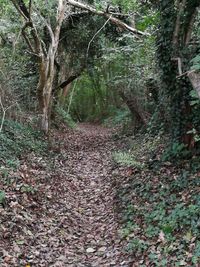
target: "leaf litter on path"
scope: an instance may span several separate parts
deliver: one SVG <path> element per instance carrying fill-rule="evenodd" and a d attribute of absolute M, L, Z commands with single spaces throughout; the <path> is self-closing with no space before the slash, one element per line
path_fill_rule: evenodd
<path fill-rule="evenodd" d="M 116 149 L 116 143 L 111 139 L 112 131 L 99 126 L 83 124 L 76 130 L 67 130 L 63 133 L 57 132 L 52 137 L 54 147 L 46 157 L 40 157 L 33 154 L 26 156 L 19 168 L 13 175 L 17 176 L 16 182 L 9 186 L 4 186 L 3 190 L 7 196 L 6 209 L 1 208 L 0 226 L 0 267 L 17 266 L 39 266 L 94 267 L 129 267 L 131 260 L 124 251 L 118 232 L 119 227 L 115 210 L 115 193 L 114 179 L 112 173 L 112 151 Z M 23 190 L 20 189 L 23 184 Z"/>

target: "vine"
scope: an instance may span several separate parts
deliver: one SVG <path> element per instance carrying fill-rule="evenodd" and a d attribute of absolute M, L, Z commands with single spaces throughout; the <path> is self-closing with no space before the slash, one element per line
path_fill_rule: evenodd
<path fill-rule="evenodd" d="M 192 148 L 194 144 L 192 135 L 187 132 L 193 128 L 192 109 L 190 105 L 190 92 L 192 87 L 187 77 L 183 77 L 177 78 L 181 70 L 185 71 L 189 68 L 189 64 L 191 53 L 189 42 L 192 32 L 192 27 L 197 6 L 199 5 L 195 0 L 192 5 L 188 1 L 184 1 L 178 4 L 173 0 L 161 0 L 159 8 L 160 18 L 160 25 L 157 37 L 157 52 L 158 64 L 161 70 L 162 93 L 165 94 L 169 102 L 168 110 L 170 117 L 170 123 L 172 143 L 177 142 L 185 144 L 188 148 Z"/>

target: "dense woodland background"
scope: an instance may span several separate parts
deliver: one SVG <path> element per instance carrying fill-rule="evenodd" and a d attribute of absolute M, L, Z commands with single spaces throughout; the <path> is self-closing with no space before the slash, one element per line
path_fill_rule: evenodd
<path fill-rule="evenodd" d="M 62 0 L 54 1 L 0 0 L 1 11 L 0 28 L 0 46 L 1 50 L 0 61 L 0 155 L 2 183 L 8 180 L 10 171 L 18 168 L 23 153 L 48 153 L 49 149 L 59 150 L 59 146 L 53 138 L 54 132 L 69 126 L 74 129 L 81 123 L 99 124 L 117 129 L 113 138 L 126 144 L 126 150 L 114 152 L 113 158 L 116 163 L 127 168 L 129 174 L 125 182 L 129 184 L 128 188 L 119 189 L 118 197 L 124 212 L 122 223 L 124 227 L 122 231 L 124 238 L 129 241 L 128 251 L 135 254 L 141 260 L 144 255 L 156 266 L 199 266 L 200 261 L 199 208 L 200 200 L 199 191 L 200 113 L 200 0 L 162 0 L 106 1 L 90 0 L 86 1 Z M 153 207 L 150 214 L 146 215 L 145 203 L 150 196 Z M 6 205 L 5 188 L 0 193 L 0 204 Z M 134 193 L 137 195 L 135 200 L 141 208 L 135 207 L 130 196 Z M 159 236 L 160 244 L 152 248 L 155 236 Z M 141 266 L 154 266 L 141 261 Z"/>

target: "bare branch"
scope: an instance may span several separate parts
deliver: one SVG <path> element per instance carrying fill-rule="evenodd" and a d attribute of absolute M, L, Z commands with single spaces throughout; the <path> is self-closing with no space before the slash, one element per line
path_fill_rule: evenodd
<path fill-rule="evenodd" d="M 109 11 L 108 14 L 115 16 L 127 17 L 131 17 L 131 14 L 125 14 L 117 12 L 113 12 Z"/>
<path fill-rule="evenodd" d="M 70 97 L 69 102 L 67 113 L 68 114 L 69 114 L 71 105 L 72 103 L 72 101 L 74 93 L 77 83 L 78 79 L 76 79 L 76 80 L 73 87 Z"/>
<path fill-rule="evenodd" d="M 0 127 L 0 134 L 2 132 L 3 126 L 5 120 L 5 116 L 6 112 L 3 105 L 2 100 L 0 95 L 0 105 L 3 113 Z"/>
<path fill-rule="evenodd" d="M 101 31 L 111 19 L 112 15 L 110 15 L 110 16 L 104 24 L 94 35 L 90 41 L 87 48 L 86 56 L 86 60 L 87 60 L 89 52 L 90 46 L 93 41 L 95 38 Z"/>
<path fill-rule="evenodd" d="M 196 70 L 190 70 L 192 71 L 187 71 L 183 73 L 180 75 L 176 76 L 176 78 L 180 78 L 187 75 L 188 76 L 190 74 L 194 72 L 196 72 Z"/>
<path fill-rule="evenodd" d="M 28 50 L 26 50 L 27 53 L 36 57 L 39 58 L 39 55 L 35 53 Z"/>
<path fill-rule="evenodd" d="M 23 1 L 21 0 L 11 0 L 11 1 L 20 15 L 25 19 L 25 24 L 22 28 L 22 34 L 30 50 L 35 53 L 39 55 L 41 53 L 42 49 L 41 42 L 37 32 L 36 28 L 31 20 L 31 15 L 29 12 L 30 10 L 31 12 L 32 1 L 30 0 L 29 5 L 29 11 L 27 9 Z M 33 38 L 34 42 L 35 49 L 34 49 L 32 44 L 25 31 L 25 29 L 28 27 L 32 28 L 31 29 L 31 34 Z"/>

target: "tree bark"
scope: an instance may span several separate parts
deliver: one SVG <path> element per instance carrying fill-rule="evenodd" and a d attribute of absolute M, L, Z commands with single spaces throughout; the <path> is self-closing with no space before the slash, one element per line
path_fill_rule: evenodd
<path fill-rule="evenodd" d="M 195 71 L 193 72 L 194 71 L 190 72 L 189 71 L 188 76 L 191 82 L 193 87 L 196 91 L 198 95 L 199 99 L 200 97 L 200 72 Z"/>
<path fill-rule="evenodd" d="M 57 0 L 58 4 L 57 9 L 56 24 L 54 30 L 49 22 L 40 13 L 38 14 L 44 22 L 49 32 L 50 39 L 48 47 L 39 35 L 37 29 L 37 27 L 31 17 L 32 1 L 29 1 L 29 8 L 27 8 L 23 0 L 11 0 L 11 1 L 20 15 L 22 16 L 25 21 L 25 23 L 22 29 L 22 33 L 23 37 L 29 48 L 31 54 L 35 55 L 38 59 L 39 73 L 39 80 L 37 88 L 37 93 L 39 106 L 40 124 L 40 129 L 46 133 L 48 133 L 49 128 L 50 108 L 52 97 L 52 90 L 54 81 L 55 71 L 55 62 L 56 54 L 58 49 L 60 33 L 61 27 L 64 19 L 65 7 L 65 0 Z M 30 38 L 29 33 L 26 32 L 27 28 L 30 28 L 30 34 L 32 38 Z"/>
<path fill-rule="evenodd" d="M 124 92 L 119 92 L 120 95 L 123 100 L 129 109 L 132 115 L 136 122 L 135 121 L 136 126 L 141 127 L 139 126 L 146 125 L 147 123 L 147 118 L 144 113 L 145 112 L 142 112 L 140 107 L 138 106 L 137 101 L 135 98 L 126 96 Z"/>
<path fill-rule="evenodd" d="M 43 58 L 41 61 L 39 69 L 39 81 L 37 89 L 38 101 L 39 105 L 40 125 L 40 129 L 46 133 L 48 133 L 49 128 L 50 108 L 51 98 L 55 71 L 54 60 L 55 57 L 53 53 L 49 56 L 49 59 Z"/>

